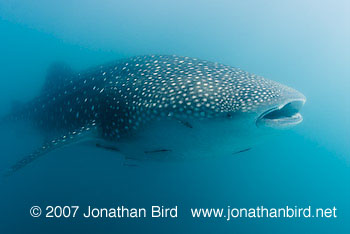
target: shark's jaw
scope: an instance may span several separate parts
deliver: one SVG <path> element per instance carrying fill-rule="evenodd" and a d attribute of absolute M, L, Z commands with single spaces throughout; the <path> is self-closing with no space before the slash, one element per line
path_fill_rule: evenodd
<path fill-rule="evenodd" d="M 256 120 L 256 125 L 259 127 L 284 128 L 294 126 L 302 122 L 303 119 L 301 114 L 299 112 L 306 100 L 304 99 L 296 99 L 294 100 L 290 100 L 278 106 L 272 107 L 263 112 Z"/>

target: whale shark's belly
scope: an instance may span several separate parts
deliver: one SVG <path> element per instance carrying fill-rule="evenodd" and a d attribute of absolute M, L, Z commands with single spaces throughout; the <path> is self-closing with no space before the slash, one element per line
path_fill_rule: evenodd
<path fill-rule="evenodd" d="M 238 121 L 233 121 L 229 119 L 216 120 L 218 121 L 199 120 L 188 122 L 170 120 L 156 121 L 147 125 L 131 136 L 121 139 L 115 143 L 116 149 L 128 159 L 140 160 L 173 161 L 184 161 L 227 156 L 228 157 L 250 149 L 258 142 L 257 138 L 261 137 L 262 133 L 253 128 L 249 127 L 248 123 L 242 120 Z"/>

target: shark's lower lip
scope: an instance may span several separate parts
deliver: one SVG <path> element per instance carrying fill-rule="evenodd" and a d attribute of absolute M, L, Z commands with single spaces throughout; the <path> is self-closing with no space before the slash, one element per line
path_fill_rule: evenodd
<path fill-rule="evenodd" d="M 259 116 L 260 117 L 256 120 L 256 124 L 258 127 L 263 126 L 277 128 L 281 128 L 293 126 L 298 124 L 302 122 L 303 118 L 299 112 L 301 108 L 304 104 L 306 100 L 292 100 L 294 101 L 290 101 L 283 105 L 269 109 Z"/>
<path fill-rule="evenodd" d="M 300 113 L 297 113 L 292 116 L 273 119 L 260 119 L 257 121 L 257 125 L 259 126 L 263 126 L 275 128 L 279 128 L 290 127 L 298 124 L 302 122 L 303 119 Z"/>

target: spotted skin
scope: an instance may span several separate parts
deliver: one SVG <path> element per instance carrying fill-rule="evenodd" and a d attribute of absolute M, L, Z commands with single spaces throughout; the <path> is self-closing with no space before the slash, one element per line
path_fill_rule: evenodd
<path fill-rule="evenodd" d="M 188 57 L 151 55 L 134 57 L 91 69 L 87 71 L 79 73 L 66 74 L 68 69 L 65 70 L 64 82 L 58 82 L 54 86 L 51 81 L 46 81 L 47 86 L 40 95 L 11 116 L 15 119 L 28 119 L 44 132 L 53 132 L 61 139 L 72 136 L 72 132 L 83 129 L 92 124 L 96 127 L 96 137 L 115 142 L 135 134 L 149 124 L 161 120 L 175 120 L 192 129 L 192 120 L 205 120 L 225 118 L 247 113 L 255 114 L 267 107 L 278 103 L 289 94 L 297 91 L 273 81 L 264 78 L 223 64 Z M 26 165 L 25 160 L 16 170 Z M 65 143 L 58 140 L 58 145 Z M 45 147 L 49 148 L 54 144 L 50 144 Z"/>

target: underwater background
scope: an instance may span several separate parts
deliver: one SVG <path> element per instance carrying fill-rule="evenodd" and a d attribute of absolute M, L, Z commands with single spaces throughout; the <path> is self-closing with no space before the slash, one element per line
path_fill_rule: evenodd
<path fill-rule="evenodd" d="M 112 152 L 77 145 L 54 151 L 10 177 L 0 179 L 0 234 L 33 233 L 350 233 L 350 60 L 350 2 L 345 0 L 235 1 L 184 1 L 154 0 L 150 1 L 74 0 L 47 1 L 0 0 L 0 117 L 9 112 L 14 101 L 28 101 L 38 94 L 44 82 L 47 69 L 54 61 L 63 61 L 69 64 L 77 71 L 118 59 L 142 54 L 173 54 L 194 57 L 219 62 L 251 72 L 293 87 L 305 94 L 307 102 L 302 111 L 304 122 L 291 129 L 281 131 L 251 150 L 231 157 L 205 161 L 177 163 L 154 163 L 138 167 L 124 167 L 122 159 Z M 34 204 L 43 207 L 50 205 L 71 205 L 105 207 L 149 207 L 153 205 L 178 206 L 178 218 L 152 219 L 63 219 L 32 218 L 28 211 Z M 224 208 L 229 205 L 233 207 L 302 207 L 337 208 L 337 218 L 305 218 L 253 219 L 243 218 L 227 221 L 223 219 L 195 219 L 191 217 L 190 207 Z M 43 139 L 39 134 L 24 123 L 0 123 L 0 171 L 5 171 L 9 166 L 40 145 Z"/>

